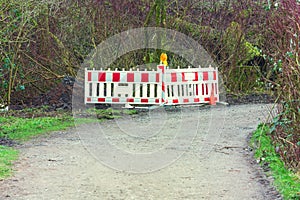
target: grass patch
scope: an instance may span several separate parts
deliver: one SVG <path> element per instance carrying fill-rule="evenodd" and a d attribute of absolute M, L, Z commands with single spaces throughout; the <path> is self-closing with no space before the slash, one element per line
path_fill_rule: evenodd
<path fill-rule="evenodd" d="M 48 117 L 26 118 L 21 118 L 15 117 L 9 116 L 11 117 L 0 117 L 0 137 L 10 138 L 9 139 L 22 141 L 27 140 L 37 135 L 48 132 L 53 131 L 64 130 L 69 127 L 74 126 L 74 122 L 72 117 L 64 117 L 60 118 L 56 117 Z"/>
<path fill-rule="evenodd" d="M 138 111 L 134 109 L 125 109 L 124 108 L 123 113 L 129 115 L 134 115 L 138 114 Z"/>
<path fill-rule="evenodd" d="M 278 191 L 283 195 L 284 199 L 300 199 L 300 178 L 296 176 L 293 172 L 289 170 L 285 167 L 284 163 L 276 152 L 271 139 L 270 134 L 270 128 L 266 125 L 261 124 L 254 133 L 250 141 L 255 150 L 255 157 L 259 162 L 263 166 L 268 166 L 270 169 L 270 173 L 274 178 L 274 184 Z"/>
<path fill-rule="evenodd" d="M 133 109 L 114 109 L 110 108 L 106 109 L 100 109 L 92 108 L 85 111 L 89 114 L 94 115 L 99 119 L 112 119 L 119 118 L 123 115 L 133 115 L 138 114 L 137 110 Z"/>
<path fill-rule="evenodd" d="M 74 127 L 74 118 L 70 116 L 58 117 L 47 117 L 27 118 L 23 118 L 15 117 L 9 116 L 11 117 L 0 117 L 0 137 L 8 138 L 8 139 L 20 141 L 25 141 L 30 139 L 36 136 L 53 131 L 66 130 L 67 128 Z M 78 124 L 94 122 L 98 120 L 87 118 L 82 118 L 80 119 L 76 119 L 76 123 Z"/>
<path fill-rule="evenodd" d="M 0 180 L 1 180 L 5 178 L 10 176 L 12 172 L 11 165 L 12 167 L 12 162 L 17 159 L 18 155 L 18 151 L 10 147 L 1 146 L 0 144 Z"/>

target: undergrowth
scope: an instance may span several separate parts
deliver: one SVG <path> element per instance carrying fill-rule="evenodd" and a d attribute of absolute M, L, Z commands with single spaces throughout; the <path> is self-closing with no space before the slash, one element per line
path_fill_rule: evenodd
<path fill-rule="evenodd" d="M 255 149 L 255 157 L 260 164 L 262 166 L 266 169 L 270 169 L 267 174 L 274 176 L 274 184 L 277 189 L 282 195 L 286 199 L 300 199 L 300 178 L 295 174 L 291 171 L 286 168 L 283 161 L 281 160 L 279 155 L 277 154 L 273 143 L 270 134 L 270 127 L 262 123 L 253 134 L 251 140 L 251 144 Z"/>

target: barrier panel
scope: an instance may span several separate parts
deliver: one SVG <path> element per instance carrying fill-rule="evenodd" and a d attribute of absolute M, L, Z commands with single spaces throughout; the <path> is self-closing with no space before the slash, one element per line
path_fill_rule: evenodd
<path fill-rule="evenodd" d="M 158 105 L 169 105 L 190 104 L 207 103 L 214 104 L 219 101 L 218 86 L 218 70 L 213 68 L 199 68 L 177 69 L 170 69 L 163 65 L 157 65 L 157 71 L 127 71 L 93 70 L 85 69 L 85 104 L 126 104 L 135 105 L 139 104 Z"/>
<path fill-rule="evenodd" d="M 161 104 L 161 90 L 162 74 L 157 71 L 116 71 L 90 70 L 86 69 L 85 74 L 85 103 L 98 103 L 121 104 L 129 103 L 132 104 Z"/>
<path fill-rule="evenodd" d="M 165 75 L 166 94 L 165 99 L 166 103 L 170 105 L 179 104 L 185 104 L 206 103 L 217 102 L 219 98 L 218 91 L 218 70 L 213 68 L 199 68 L 177 69 L 167 69 Z M 214 98 L 213 102 L 211 98 Z"/>

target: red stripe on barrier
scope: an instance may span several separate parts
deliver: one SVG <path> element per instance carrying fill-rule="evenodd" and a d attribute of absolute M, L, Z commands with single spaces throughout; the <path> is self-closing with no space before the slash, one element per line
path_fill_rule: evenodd
<path fill-rule="evenodd" d="M 204 95 L 204 84 L 202 84 L 202 95 Z"/>
<path fill-rule="evenodd" d="M 112 102 L 120 102 L 120 99 L 118 98 L 112 98 Z"/>
<path fill-rule="evenodd" d="M 98 81 L 101 82 L 105 82 L 106 80 L 106 72 L 99 72 L 98 75 Z"/>
<path fill-rule="evenodd" d="M 216 77 L 216 71 L 213 71 L 213 80 L 214 80 L 218 79 Z"/>
<path fill-rule="evenodd" d="M 105 102 L 105 98 L 98 98 L 98 102 Z"/>
<path fill-rule="evenodd" d="M 198 72 L 195 72 L 195 77 L 194 81 L 198 81 Z"/>
<path fill-rule="evenodd" d="M 177 82 L 177 74 L 175 73 L 171 73 L 171 82 Z"/>
<path fill-rule="evenodd" d="M 141 82 L 149 82 L 149 74 L 147 73 L 142 73 L 141 76 Z"/>
<path fill-rule="evenodd" d="M 87 98 L 87 102 L 91 102 L 91 98 Z"/>
<path fill-rule="evenodd" d="M 163 65 L 159 65 L 158 68 L 159 69 L 163 70 L 162 71 L 162 73 L 165 73 L 165 66 Z"/>
<path fill-rule="evenodd" d="M 148 99 L 141 99 L 141 103 L 148 103 Z"/>
<path fill-rule="evenodd" d="M 183 99 L 184 104 L 185 103 L 189 103 L 189 99 Z"/>
<path fill-rule="evenodd" d="M 173 99 L 173 101 L 171 102 L 175 103 L 179 103 L 179 100 L 177 99 Z"/>
<path fill-rule="evenodd" d="M 155 103 L 159 103 L 160 101 L 159 100 L 161 99 L 155 99 Z"/>
<path fill-rule="evenodd" d="M 210 97 L 206 97 L 205 99 L 204 97 L 204 101 L 210 101 Z M 219 98 L 215 97 L 215 101 L 217 101 L 217 99 Z"/>
<path fill-rule="evenodd" d="M 165 92 L 165 84 L 166 83 L 162 82 L 162 91 Z"/>
<path fill-rule="evenodd" d="M 182 82 L 187 82 L 187 80 L 185 78 L 185 72 L 182 72 Z"/>
<path fill-rule="evenodd" d="M 113 73 L 113 82 L 119 82 L 120 80 L 120 73 Z"/>
<path fill-rule="evenodd" d="M 198 90 L 198 83 L 196 86 L 196 95 L 198 96 L 199 91 Z"/>
<path fill-rule="evenodd" d="M 91 72 L 88 72 L 88 81 L 91 81 L 91 76 L 92 78 Z"/>
<path fill-rule="evenodd" d="M 134 99 L 132 98 L 127 98 L 127 102 L 134 102 Z"/>
<path fill-rule="evenodd" d="M 159 82 L 160 78 L 160 74 L 158 73 L 156 73 L 156 82 Z"/>
<path fill-rule="evenodd" d="M 127 73 L 127 82 L 134 82 L 134 73 Z"/>
<path fill-rule="evenodd" d="M 200 99 L 198 98 L 194 98 L 194 103 L 199 103 L 200 101 Z"/>
<path fill-rule="evenodd" d="M 203 72 L 203 81 L 207 81 L 208 79 L 208 72 Z"/>

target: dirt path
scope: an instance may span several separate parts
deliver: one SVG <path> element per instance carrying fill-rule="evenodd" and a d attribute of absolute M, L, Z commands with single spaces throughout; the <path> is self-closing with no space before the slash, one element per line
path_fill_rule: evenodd
<path fill-rule="evenodd" d="M 267 115 L 267 105 L 255 105 L 223 106 L 210 109 L 195 108 L 183 109 L 176 112 L 153 112 L 139 116 L 131 116 L 126 119 L 120 119 L 97 124 L 83 125 L 75 129 L 64 132 L 58 132 L 42 138 L 37 139 L 21 146 L 21 157 L 15 166 L 16 173 L 12 178 L 0 182 L 0 199 L 9 200 L 26 199 L 30 200 L 39 199 L 134 199 L 239 199 L 280 199 L 265 183 L 266 181 L 255 165 L 251 164 L 248 153 L 246 138 Z M 113 145 L 109 150 L 106 141 Z M 99 129 L 103 135 L 99 135 Z"/>

